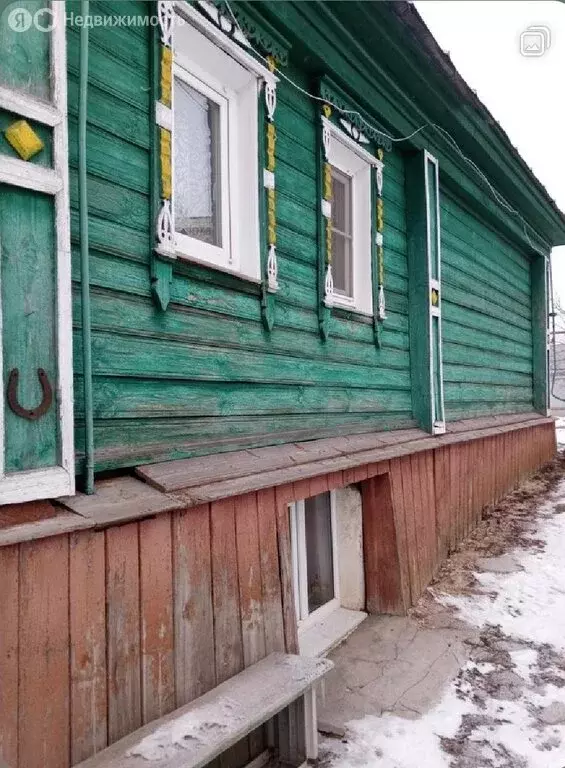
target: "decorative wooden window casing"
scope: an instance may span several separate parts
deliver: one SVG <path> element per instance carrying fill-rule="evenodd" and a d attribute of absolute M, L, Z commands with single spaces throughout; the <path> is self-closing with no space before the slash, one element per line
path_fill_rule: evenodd
<path fill-rule="evenodd" d="M 202 0 L 194 4 L 158 0 L 160 27 L 159 55 L 154 56 L 157 74 L 154 78 L 157 135 L 154 143 L 159 152 L 156 174 L 156 222 L 153 273 L 154 294 L 163 310 L 169 302 L 173 261 L 183 259 L 200 262 L 260 283 L 264 325 L 270 329 L 274 323 L 274 295 L 279 289 L 276 238 L 275 143 L 276 78 L 274 74 L 274 58 L 269 55 L 267 68 L 253 56 L 247 36 L 222 5 Z M 175 132 L 175 120 L 182 119 L 175 106 L 175 93 L 190 88 L 205 105 L 217 112 L 217 136 L 216 193 L 209 198 L 213 216 L 207 214 L 202 218 L 199 237 L 181 222 L 179 182 L 187 174 L 175 174 L 175 158 L 182 158 L 182 137 L 180 128 Z M 212 219 L 217 220 L 218 226 L 210 236 Z"/>
<path fill-rule="evenodd" d="M 72 343 L 68 161 L 65 3 L 37 3 L 36 15 L 42 14 L 39 22 L 24 32 L 2 30 L 4 50 L 0 58 L 0 110 L 14 114 L 13 127 L 23 143 L 13 143 L 14 153 L 0 153 L 0 265 L 2 272 L 0 368 L 2 372 L 3 395 L 0 399 L 0 504 L 74 494 L 74 467 L 72 373 Z M 20 51 L 17 58 L 11 50 L 11 39 Z M 28 50 L 26 58 L 21 55 L 21 46 Z M 39 139 L 38 132 L 47 137 L 45 143 Z M 7 24 L 8 12 L 0 23 Z M 27 4 L 25 13 L 35 10 Z"/>
<path fill-rule="evenodd" d="M 381 346 L 380 325 L 386 318 L 384 282 L 384 207 L 382 195 L 383 190 L 384 152 L 380 145 L 385 143 L 384 133 L 366 126 L 359 113 L 343 100 L 338 89 L 324 80 L 320 86 L 320 95 L 328 102 L 321 105 L 318 131 L 319 161 L 318 184 L 320 199 L 318 218 L 318 265 L 319 325 L 322 338 L 327 339 L 330 334 L 332 312 L 335 308 L 359 312 L 373 317 L 374 337 L 376 346 Z M 339 224 L 337 236 L 333 232 L 335 216 L 331 213 L 334 202 L 333 179 L 336 175 L 336 171 L 350 181 L 352 204 L 350 233 L 342 233 Z M 336 288 L 336 269 L 334 247 L 339 241 L 339 237 L 351 237 L 352 283 L 349 294 Z M 358 119 L 354 122 L 352 114 L 357 114 Z"/>

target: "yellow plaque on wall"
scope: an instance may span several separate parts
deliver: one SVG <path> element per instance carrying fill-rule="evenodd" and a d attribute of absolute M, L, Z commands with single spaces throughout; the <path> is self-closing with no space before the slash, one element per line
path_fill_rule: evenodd
<path fill-rule="evenodd" d="M 9 126 L 5 131 L 5 138 L 22 159 L 29 160 L 35 155 L 42 150 L 44 146 L 43 142 L 30 126 L 25 120 L 18 120 Z"/>

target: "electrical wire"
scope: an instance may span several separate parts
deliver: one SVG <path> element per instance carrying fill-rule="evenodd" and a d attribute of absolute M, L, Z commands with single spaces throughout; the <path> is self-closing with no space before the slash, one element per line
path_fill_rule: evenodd
<path fill-rule="evenodd" d="M 512 207 L 496 189 L 482 170 L 464 153 L 450 133 L 441 126 L 433 122 L 427 122 L 405 136 L 396 137 L 387 133 L 368 121 L 358 110 L 350 110 L 344 109 L 330 100 L 311 93 L 296 83 L 285 73 L 275 65 L 274 70 L 277 74 L 299 92 L 316 102 L 326 103 L 342 115 L 356 116 L 360 122 L 372 131 L 382 136 L 393 143 L 408 141 L 428 128 L 434 129 L 448 141 L 462 159 L 475 172 L 488 188 L 491 194 L 500 207 L 518 218 L 522 224 L 524 235 L 532 250 L 544 258 L 549 275 L 549 290 L 548 302 L 551 306 L 550 314 L 552 325 L 551 331 L 553 351 L 553 366 L 551 384 L 551 396 L 564 403 L 565 399 L 555 395 L 556 365 L 555 301 L 553 289 L 553 282 L 551 258 L 546 254 L 551 250 L 551 246 L 545 242 L 519 211 Z M 229 0 L 223 0 L 235 24 L 242 35 L 246 37 L 233 11 Z M 547 251 L 540 250 L 532 241 L 528 233 L 527 227 L 543 244 Z M 255 48 L 249 44 L 256 56 L 268 65 L 273 64 Z"/>
<path fill-rule="evenodd" d="M 327 104 L 341 114 L 355 116 L 369 129 L 394 143 L 408 141 L 421 132 L 428 128 L 434 129 L 449 141 L 451 145 L 465 162 L 470 166 L 486 185 L 497 203 L 508 212 L 517 217 L 521 221 L 525 237 L 532 249 L 547 260 L 547 255 L 535 245 L 527 232 L 527 227 L 541 241 L 548 251 L 551 250 L 551 246 L 545 242 L 519 211 L 512 207 L 494 187 L 487 177 L 480 169 L 461 149 L 451 134 L 441 126 L 433 122 L 427 122 L 405 136 L 395 137 L 372 124 L 357 110 L 350 110 L 344 109 L 330 100 L 311 93 L 296 83 L 285 73 L 275 65 L 273 70 L 294 88 L 301 93 L 314 101 Z M 223 0 L 240 33 L 246 37 L 228 0 Z M 249 48 L 268 66 L 271 62 L 249 43 Z"/>

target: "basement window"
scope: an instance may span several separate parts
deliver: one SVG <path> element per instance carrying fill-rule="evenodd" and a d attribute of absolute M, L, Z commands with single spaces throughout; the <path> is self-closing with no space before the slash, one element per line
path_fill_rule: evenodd
<path fill-rule="evenodd" d="M 333 491 L 324 493 L 296 502 L 289 507 L 294 598 L 298 629 L 299 650 L 302 655 L 313 657 L 325 655 L 355 629 L 366 616 L 364 610 L 364 594 L 354 593 L 355 574 L 363 571 L 362 561 L 358 561 L 355 549 L 355 537 L 351 535 L 355 527 L 352 509 L 338 509 L 339 492 Z M 340 564 L 338 531 L 340 516 L 348 519 L 349 536 L 341 542 L 343 560 Z M 361 509 L 359 505 L 359 533 L 361 533 Z"/>
<path fill-rule="evenodd" d="M 339 584 L 337 562 L 336 511 L 335 494 L 328 492 L 297 502 L 290 507 L 290 515 L 294 596 L 296 613 L 299 627 L 303 627 L 325 616 L 339 606 Z"/>

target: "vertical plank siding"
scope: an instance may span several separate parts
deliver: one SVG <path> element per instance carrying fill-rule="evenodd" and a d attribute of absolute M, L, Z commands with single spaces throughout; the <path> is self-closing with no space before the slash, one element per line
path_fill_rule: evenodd
<path fill-rule="evenodd" d="M 172 536 L 170 515 L 164 514 L 152 519 L 139 523 L 139 551 L 140 577 L 141 674 L 142 718 L 144 724 L 162 716 L 175 707 L 174 686 L 174 635 L 172 590 L 173 586 L 172 571 Z"/>
<path fill-rule="evenodd" d="M 396 558 L 387 559 L 387 567 L 397 568 L 401 584 L 396 596 L 386 595 L 387 601 L 401 605 L 408 593 L 413 604 L 421 594 L 443 560 L 478 523 L 484 508 L 494 503 L 555 454 L 555 431 L 553 423 L 447 446 L 423 453 L 389 461 L 391 486 L 398 551 L 405 554 L 396 566 Z M 379 527 L 380 536 L 385 535 L 391 524 L 383 518 Z M 364 501 L 372 492 L 368 481 L 364 486 Z M 394 583 L 398 575 L 389 574 L 387 584 Z M 398 532 L 406 530 L 406 546 Z M 378 600 L 385 598 L 373 593 L 373 599 Z M 421 501 L 416 499 L 417 492 L 421 492 Z M 370 584 L 366 592 L 370 595 Z"/>
<path fill-rule="evenodd" d="M 105 536 L 104 532 L 71 533 L 69 543 L 70 665 L 70 687 L 71 763 L 80 762 L 106 746 L 108 741 L 106 642 L 106 607 Z"/>
<path fill-rule="evenodd" d="M 20 545 L 19 569 L 19 589 L 18 742 L 19 765 L 28 768 L 58 768 L 68 763 L 70 742 L 69 721 L 70 680 L 69 675 L 69 537 L 56 537 L 45 541 L 34 541 Z"/>
<path fill-rule="evenodd" d="M 288 503 L 354 482 L 362 488 L 367 607 L 371 611 L 402 613 L 416 601 L 444 558 L 478 522 L 482 511 L 555 453 L 554 424 L 544 424 L 321 476 L 98 531 L 86 531 L 0 548 L 0 579 L 11 587 L 0 592 L 0 758 L 13 768 L 65 768 L 83 760 L 137 727 L 199 696 L 220 682 L 274 650 L 298 651 L 292 583 Z M 253 756 L 263 747 L 260 732 L 237 747 L 239 757 Z"/>
<path fill-rule="evenodd" d="M 10 585 L 0 591 L 0 671 L 0 759 L 10 766 L 18 766 L 18 711 L 19 707 L 18 684 L 19 618 L 19 546 L 0 548 L 0 572 L 3 585 Z"/>

